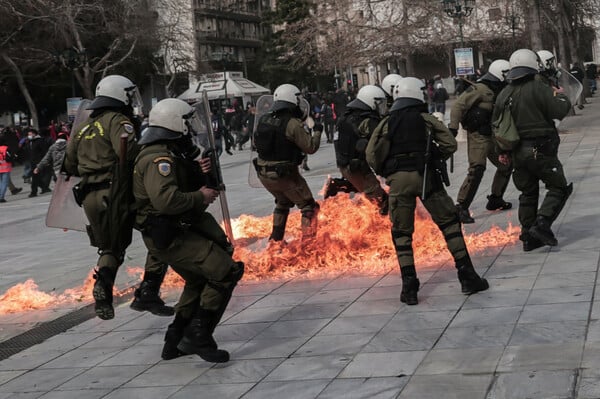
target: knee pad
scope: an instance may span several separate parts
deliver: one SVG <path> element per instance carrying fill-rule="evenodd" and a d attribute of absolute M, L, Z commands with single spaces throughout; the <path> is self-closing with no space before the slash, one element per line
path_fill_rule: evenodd
<path fill-rule="evenodd" d="M 481 165 L 477 165 L 474 167 L 470 168 L 468 174 L 475 178 L 480 179 L 483 177 L 486 167 Z"/>
<path fill-rule="evenodd" d="M 313 200 L 310 204 L 302 208 L 301 212 L 302 216 L 308 219 L 312 219 L 315 218 L 318 213 L 320 209 L 320 205 L 315 201 Z"/>

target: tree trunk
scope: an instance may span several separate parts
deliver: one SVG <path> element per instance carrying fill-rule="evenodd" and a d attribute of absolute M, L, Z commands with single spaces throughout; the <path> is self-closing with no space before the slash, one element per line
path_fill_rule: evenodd
<path fill-rule="evenodd" d="M 528 15 L 529 22 L 530 42 L 530 48 L 537 49 L 543 48 L 541 33 L 540 6 L 540 0 L 529 0 Z"/>
<path fill-rule="evenodd" d="M 32 122 L 32 126 L 37 129 L 39 129 L 37 108 L 33 100 L 25 82 L 23 75 L 18 66 L 12 59 L 11 57 L 4 53 L 3 52 L 2 58 L 14 73 L 17 83 L 22 94 L 25 99 L 28 106 Z"/>

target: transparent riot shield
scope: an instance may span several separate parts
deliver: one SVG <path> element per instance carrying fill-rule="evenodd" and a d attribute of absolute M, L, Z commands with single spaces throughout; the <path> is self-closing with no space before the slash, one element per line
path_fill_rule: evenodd
<path fill-rule="evenodd" d="M 52 193 L 52 197 L 49 206 L 46 217 L 46 227 L 74 230 L 85 232 L 88 221 L 83 209 L 75 201 L 72 189 L 81 179 L 75 176 L 69 176 L 62 173 L 57 176 L 57 181 Z M 87 108 L 91 104 L 91 100 L 83 99 L 80 104 L 71 129 L 71 137 L 79 132 L 91 113 Z"/>
<path fill-rule="evenodd" d="M 259 121 L 261 117 L 269 112 L 273 103 L 273 95 L 263 95 L 256 101 L 256 113 L 254 123 L 253 135 L 256 134 Z M 251 148 L 249 168 L 248 179 L 248 184 L 254 188 L 261 188 L 263 187 L 258 177 L 253 161 L 258 155 L 254 143 L 254 137 L 251 137 Z M 310 116 L 310 105 L 306 99 L 302 99 L 300 103 L 300 107 L 303 112 L 305 121 L 306 119 L 309 124 L 308 117 L 313 125 L 308 127 L 311 128 L 314 126 L 314 122 Z"/>
<path fill-rule="evenodd" d="M 221 167 L 216 149 L 214 134 L 211 121 L 210 107 L 206 91 L 204 91 L 202 101 L 194 105 L 198 119 L 196 124 L 198 133 L 193 140 L 197 145 L 205 149 L 203 156 L 209 156 L 211 160 L 211 171 L 209 175 L 207 186 L 219 191 L 219 201 L 212 204 L 207 210 L 214 216 L 217 221 L 221 221 L 227 236 L 232 244 L 234 244 L 234 238 L 226 194 L 226 190 L 222 175 Z"/>
<path fill-rule="evenodd" d="M 572 105 L 572 106 L 576 105 L 579 98 L 583 90 L 583 85 L 570 73 L 562 68 L 559 68 L 560 72 L 560 75 L 558 79 L 558 83 L 563 92 L 569 99 Z"/>

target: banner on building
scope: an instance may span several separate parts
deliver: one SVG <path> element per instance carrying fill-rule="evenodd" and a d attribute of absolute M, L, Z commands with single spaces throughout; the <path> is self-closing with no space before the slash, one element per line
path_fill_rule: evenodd
<path fill-rule="evenodd" d="M 456 70 L 456 75 L 471 75 L 475 73 L 474 63 L 473 58 L 473 52 L 472 48 L 458 48 L 454 50 Z"/>
<path fill-rule="evenodd" d="M 66 101 L 67 109 L 68 121 L 72 123 L 74 121 L 75 117 L 77 114 L 79 106 L 83 98 L 79 97 L 73 97 L 71 98 L 67 98 Z"/>

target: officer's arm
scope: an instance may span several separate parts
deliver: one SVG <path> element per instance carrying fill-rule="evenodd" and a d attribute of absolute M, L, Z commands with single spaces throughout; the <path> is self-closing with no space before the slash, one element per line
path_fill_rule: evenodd
<path fill-rule="evenodd" d="M 426 113 L 422 113 L 426 126 L 431 129 L 434 141 L 438 144 L 438 147 L 443 155 L 445 160 L 446 159 L 457 150 L 457 144 L 456 140 L 447 127 L 443 123 L 433 116 Z"/>
<path fill-rule="evenodd" d="M 361 138 L 365 138 L 366 139 L 370 138 L 371 134 L 379 124 L 379 121 L 373 118 L 366 118 L 359 124 L 358 129 L 359 134 Z"/>
<path fill-rule="evenodd" d="M 460 121 L 462 120 L 464 116 L 470 108 L 478 103 L 479 99 L 479 93 L 477 89 L 472 87 L 466 91 L 462 93 L 452 106 L 450 114 L 450 119 L 449 128 L 454 129 L 458 129 Z"/>
<path fill-rule="evenodd" d="M 315 130 L 312 135 L 305 130 L 300 120 L 296 118 L 291 118 L 286 127 L 286 138 L 296 144 L 301 150 L 303 152 L 307 154 L 314 154 L 319 148 L 321 140 L 321 131 Z"/>
<path fill-rule="evenodd" d="M 188 192 L 181 192 L 178 186 L 173 162 L 167 157 L 158 157 L 142 167 L 144 171 L 143 179 L 145 188 L 149 198 L 153 206 L 159 213 L 167 215 L 174 215 L 183 213 L 190 210 L 200 212 L 204 211 L 207 207 L 204 203 L 204 196 L 200 191 Z"/>
<path fill-rule="evenodd" d="M 77 151 L 80 139 L 78 138 L 79 132 L 77 134 L 73 133 L 72 137 L 70 139 L 67 144 L 65 155 L 63 163 L 63 168 L 66 173 L 70 175 L 78 175 L 78 168 Z"/>
<path fill-rule="evenodd" d="M 365 153 L 367 162 L 372 169 L 378 174 L 382 173 L 383 163 L 386 159 L 388 157 L 391 143 L 387 137 L 388 129 L 388 117 L 385 117 L 378 125 L 373 132 L 369 140 Z"/>
<path fill-rule="evenodd" d="M 117 116 L 110 122 L 110 138 L 112 147 L 117 155 L 121 154 L 121 135 L 127 135 L 127 144 L 126 159 L 131 165 L 139 152 L 139 148 L 137 144 L 134 125 L 127 119 L 119 116 Z"/>
<path fill-rule="evenodd" d="M 556 93 L 549 85 L 538 84 L 535 91 L 543 95 L 544 103 L 546 107 L 545 113 L 548 120 L 555 119 L 562 120 L 568 113 L 573 106 L 567 96 L 561 93 Z"/>

